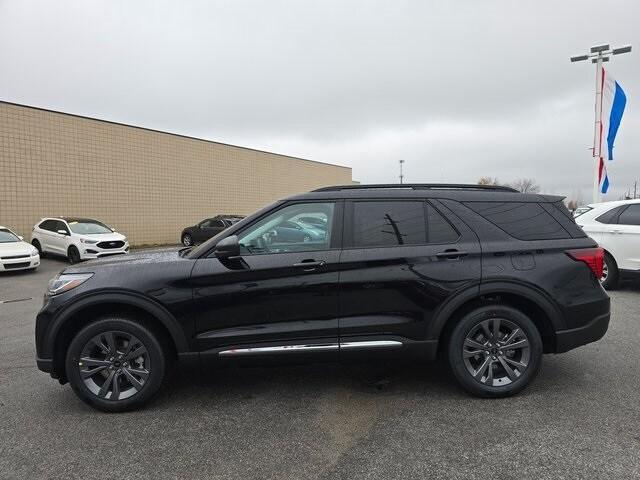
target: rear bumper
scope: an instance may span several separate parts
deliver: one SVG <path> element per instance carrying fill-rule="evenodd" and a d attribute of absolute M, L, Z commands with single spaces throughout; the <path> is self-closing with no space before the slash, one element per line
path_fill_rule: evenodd
<path fill-rule="evenodd" d="M 603 337 L 607 331 L 610 319 L 610 313 L 608 312 L 595 318 L 585 325 L 574 329 L 563 330 L 556 332 L 556 353 L 560 353 L 565 352 L 586 344 L 597 341 Z"/>

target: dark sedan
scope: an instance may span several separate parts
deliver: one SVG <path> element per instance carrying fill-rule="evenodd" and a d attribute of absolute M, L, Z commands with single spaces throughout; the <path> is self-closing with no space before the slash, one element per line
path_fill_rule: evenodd
<path fill-rule="evenodd" d="M 219 215 L 214 217 L 206 219 L 193 226 L 187 227 L 182 231 L 181 238 L 181 243 L 186 246 L 192 246 L 196 244 L 202 243 L 216 235 L 240 220 L 244 217 L 236 215 Z"/>

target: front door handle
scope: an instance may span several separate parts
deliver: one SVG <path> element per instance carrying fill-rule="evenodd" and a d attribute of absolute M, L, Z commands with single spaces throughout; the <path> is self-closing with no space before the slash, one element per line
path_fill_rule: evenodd
<path fill-rule="evenodd" d="M 442 252 L 437 253 L 436 256 L 438 258 L 454 259 L 458 259 L 463 257 L 467 255 L 467 252 L 457 250 L 453 249 L 449 249 Z"/>
<path fill-rule="evenodd" d="M 306 272 L 310 272 L 314 271 L 319 268 L 323 267 L 326 263 L 325 261 L 303 260 L 302 262 L 296 263 L 292 267 L 298 268 L 302 268 Z"/>

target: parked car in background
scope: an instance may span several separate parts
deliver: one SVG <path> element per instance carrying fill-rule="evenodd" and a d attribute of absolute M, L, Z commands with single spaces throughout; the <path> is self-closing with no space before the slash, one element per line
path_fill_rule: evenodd
<path fill-rule="evenodd" d="M 37 249 L 41 256 L 49 254 L 65 256 L 71 264 L 84 260 L 102 258 L 108 256 L 125 254 L 129 253 L 129 244 L 125 236 L 97 220 L 85 218 L 65 217 L 50 217 L 42 219 L 33 229 L 31 243 Z"/>
<path fill-rule="evenodd" d="M 6 227 L 0 225 L 0 271 L 6 271 L 25 270 L 29 269 L 34 270 L 40 265 L 40 259 L 38 250 L 28 243 L 23 241 L 23 237 L 19 236 L 15 233 Z"/>
<path fill-rule="evenodd" d="M 206 241 L 242 219 L 244 217 L 237 215 L 217 215 L 217 216 L 203 220 L 197 224 L 186 228 L 182 231 L 181 238 L 181 243 L 186 246 L 192 246 Z"/>
<path fill-rule="evenodd" d="M 608 289 L 615 289 L 622 278 L 640 278 L 640 199 L 635 199 L 592 204 L 576 209 L 577 214 L 575 218 L 577 224 L 605 250 L 603 273 L 601 280 L 604 287 Z"/>
<path fill-rule="evenodd" d="M 135 253 L 127 262 L 109 259 L 89 265 L 68 267 L 50 282 L 43 307 L 37 315 L 35 332 L 38 367 L 63 383 L 68 381 L 77 395 L 93 407 L 108 411 L 130 410 L 148 402 L 160 388 L 173 362 L 179 361 L 194 368 L 290 361 L 344 361 L 403 358 L 421 366 L 440 355 L 448 359 L 451 369 L 446 371 L 470 393 L 484 397 L 505 397 L 523 390 L 537 374 L 544 353 L 560 353 L 600 339 L 608 329 L 611 301 L 600 284 L 603 250 L 577 226 L 559 196 L 523 194 L 507 187 L 470 185 L 412 185 L 332 186 L 281 200 L 236 223 L 217 236 L 197 247 Z M 306 241 L 300 236 L 286 240 L 270 234 L 285 222 L 295 222 L 304 216 L 327 218 L 327 235 Z M 574 364 L 576 369 L 586 368 L 586 362 Z"/>

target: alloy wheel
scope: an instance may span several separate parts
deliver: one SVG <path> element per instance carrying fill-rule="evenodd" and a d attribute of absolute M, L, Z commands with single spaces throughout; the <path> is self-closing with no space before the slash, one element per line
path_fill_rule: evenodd
<path fill-rule="evenodd" d="M 497 387 L 507 385 L 514 382 L 523 375 L 529 365 L 531 357 L 529 340 L 523 330 L 514 323 L 508 320 L 499 318 L 492 318 L 479 323 L 472 328 L 465 338 L 462 351 L 464 363 L 468 372 L 475 380 L 484 385 Z"/>
<path fill-rule="evenodd" d="M 141 341 L 133 335 L 120 331 L 107 331 L 95 336 L 89 340 L 83 348 L 78 364 L 80 376 L 88 390 L 98 397 L 109 400 L 121 400 L 132 397 L 141 391 L 145 385 L 150 375 L 150 360 L 148 350 Z"/>
<path fill-rule="evenodd" d="M 193 242 L 191 236 L 187 234 L 183 236 L 183 245 L 189 247 L 187 246 L 192 246 Z"/>
<path fill-rule="evenodd" d="M 603 262 L 602 273 L 601 277 L 600 278 L 600 282 L 602 283 L 606 282 L 607 279 L 609 275 L 609 268 L 605 258 L 605 261 Z"/>

